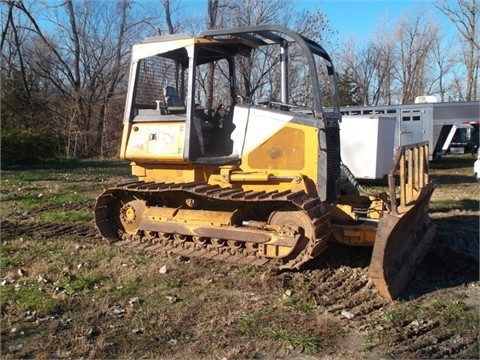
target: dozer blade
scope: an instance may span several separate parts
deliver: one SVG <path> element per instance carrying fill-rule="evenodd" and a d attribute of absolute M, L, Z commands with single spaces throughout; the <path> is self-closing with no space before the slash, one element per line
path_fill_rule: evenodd
<path fill-rule="evenodd" d="M 405 214 L 395 216 L 387 213 L 379 222 L 369 270 L 369 274 L 375 287 L 382 296 L 390 301 L 398 298 L 412 277 L 417 267 L 423 259 L 435 236 L 436 230 L 428 215 L 428 206 L 430 198 L 436 186 L 436 183 L 429 183 L 422 190 L 414 205 Z"/>

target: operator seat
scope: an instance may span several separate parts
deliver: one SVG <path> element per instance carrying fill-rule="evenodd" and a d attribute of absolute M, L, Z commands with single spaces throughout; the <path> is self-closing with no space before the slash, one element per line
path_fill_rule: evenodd
<path fill-rule="evenodd" d="M 179 114 L 186 113 L 186 107 L 182 99 L 178 94 L 176 90 L 173 86 L 166 86 L 164 90 L 165 100 L 165 106 L 167 113 L 172 114 Z"/>

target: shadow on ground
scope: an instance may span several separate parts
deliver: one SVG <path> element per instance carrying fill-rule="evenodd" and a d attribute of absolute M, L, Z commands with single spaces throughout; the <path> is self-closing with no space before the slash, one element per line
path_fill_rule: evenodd
<path fill-rule="evenodd" d="M 453 216 L 434 220 L 437 230 L 437 234 L 433 245 L 429 250 L 403 294 L 401 299 L 409 299 L 416 298 L 440 289 L 444 289 L 479 281 L 479 240 L 478 216 Z M 353 247 L 336 244 L 331 244 L 326 251 L 316 259 L 309 262 L 305 268 L 312 271 L 328 268 L 338 269 L 343 266 L 354 268 L 365 268 L 369 266 L 373 249 L 366 247 Z M 466 223 L 472 224 L 468 228 L 461 225 Z"/>
<path fill-rule="evenodd" d="M 434 175 L 430 176 L 430 180 L 436 181 L 439 185 L 449 185 L 456 184 L 454 185 L 463 184 L 471 184 L 476 183 L 475 179 L 473 175 L 473 164 L 472 167 L 472 176 L 462 175 L 455 175 L 453 176 L 448 174 L 446 175 Z"/>
<path fill-rule="evenodd" d="M 88 168 L 104 168 L 109 169 L 124 168 L 128 168 L 128 162 L 120 160 L 115 160 L 109 159 L 105 160 L 97 159 L 82 160 L 78 159 L 69 159 L 64 158 L 60 159 L 31 160 L 13 163 L 6 163 L 2 164 L 2 170 L 13 171 L 38 170 L 58 170 L 65 171 Z"/>

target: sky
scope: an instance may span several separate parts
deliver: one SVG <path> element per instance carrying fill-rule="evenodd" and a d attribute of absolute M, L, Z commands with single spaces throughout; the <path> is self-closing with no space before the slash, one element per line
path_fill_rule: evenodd
<path fill-rule="evenodd" d="M 318 0 L 296 0 L 297 6 L 306 8 L 318 6 L 330 21 L 331 27 L 335 30 L 339 31 L 339 37 L 345 39 L 345 38 L 354 37 L 358 40 L 371 37 L 378 25 L 384 22 L 394 25 L 402 15 L 406 12 L 414 14 L 419 8 L 424 9 L 431 13 L 435 20 L 439 22 L 442 28 L 452 30 L 451 24 L 445 16 L 434 7 L 434 1 L 424 0 Z"/>
<path fill-rule="evenodd" d="M 454 27 L 446 17 L 438 10 L 434 6 L 434 0 L 290 0 L 295 4 L 298 11 L 307 10 L 314 11 L 318 9 L 326 16 L 330 23 L 331 29 L 338 32 L 338 37 L 340 41 L 348 39 L 353 37 L 357 42 L 368 41 L 373 35 L 376 28 L 386 22 L 393 26 L 406 11 L 414 15 L 417 10 L 421 8 L 432 14 L 432 16 L 448 34 L 454 31 Z M 189 0 L 192 4 L 196 4 L 194 8 L 202 14 L 206 13 L 206 0 Z M 449 4 L 457 1 L 448 0 Z"/>

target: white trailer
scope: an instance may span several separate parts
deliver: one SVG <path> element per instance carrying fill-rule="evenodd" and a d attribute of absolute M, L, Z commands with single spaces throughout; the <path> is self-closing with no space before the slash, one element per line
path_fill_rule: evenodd
<path fill-rule="evenodd" d="M 372 180 L 386 178 L 392 166 L 394 154 L 394 143 L 395 117 L 377 116 L 370 115 L 362 116 L 353 116 L 343 115 L 340 127 L 341 159 L 357 179 L 367 179 Z"/>
<path fill-rule="evenodd" d="M 429 141 L 429 157 L 431 161 L 436 156 L 444 155 L 446 151 L 449 147 L 454 133 L 457 129 L 471 126 L 473 124 L 480 124 L 480 102 L 456 102 L 434 103 L 422 103 L 399 105 L 373 106 L 353 106 L 341 108 L 342 114 L 349 116 L 376 116 L 380 115 L 389 116 L 394 116 L 396 120 L 395 126 L 394 147 L 425 141 Z"/>

